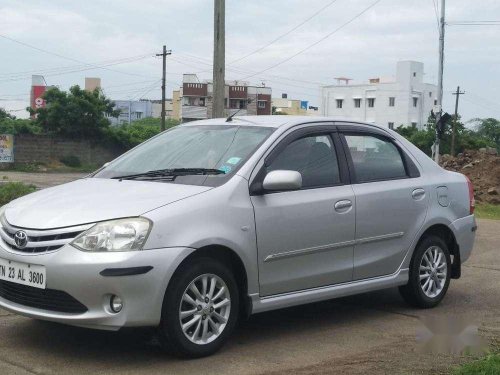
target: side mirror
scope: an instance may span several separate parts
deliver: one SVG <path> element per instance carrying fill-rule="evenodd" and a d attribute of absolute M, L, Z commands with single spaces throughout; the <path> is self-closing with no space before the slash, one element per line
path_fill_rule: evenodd
<path fill-rule="evenodd" d="M 302 177 L 300 173 L 296 171 L 286 170 L 276 170 L 268 173 L 265 177 L 263 181 L 262 186 L 266 191 L 282 191 L 297 190 L 302 187 Z"/>

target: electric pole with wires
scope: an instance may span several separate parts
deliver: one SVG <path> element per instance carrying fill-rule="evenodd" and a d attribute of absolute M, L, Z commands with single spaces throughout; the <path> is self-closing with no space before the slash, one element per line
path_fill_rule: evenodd
<path fill-rule="evenodd" d="M 457 86 L 456 92 L 452 94 L 457 96 L 456 97 L 454 117 L 452 128 L 451 152 L 451 156 L 455 156 L 455 147 L 456 129 L 456 125 L 458 121 L 458 112 L 459 96 L 465 94 L 465 91 L 460 91 L 460 86 Z"/>
<path fill-rule="evenodd" d="M 442 110 L 443 88 L 443 81 L 444 59 L 444 46 L 445 24 L 445 0 L 441 0 L 441 6 L 439 24 L 439 57 L 438 80 L 437 103 L 438 109 L 436 115 L 436 137 L 434 146 L 433 150 L 434 158 L 435 162 L 439 164 L 439 149 L 440 143 L 441 133 L 438 129 L 438 125 L 440 121 L 443 112 Z"/>
<path fill-rule="evenodd" d="M 214 0 L 214 45 L 213 68 L 213 95 L 212 118 L 224 117 L 225 82 L 225 0 Z"/>
<path fill-rule="evenodd" d="M 161 114 L 161 131 L 165 131 L 165 122 L 166 112 L 165 108 L 166 92 L 166 57 L 167 55 L 171 55 L 172 51 L 171 50 L 167 50 L 165 45 L 164 44 L 162 53 L 158 54 L 155 55 L 158 56 L 162 56 L 163 62 L 162 61 L 163 65 L 162 64 L 163 69 L 162 76 L 162 93 Z"/>

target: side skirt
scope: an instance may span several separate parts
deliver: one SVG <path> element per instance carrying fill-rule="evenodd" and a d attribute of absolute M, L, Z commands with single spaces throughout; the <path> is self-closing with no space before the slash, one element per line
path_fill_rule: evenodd
<path fill-rule="evenodd" d="M 409 274 L 409 269 L 402 269 L 391 275 L 361 280 L 310 289 L 263 297 L 262 298 L 257 294 L 253 294 L 249 296 L 252 303 L 252 314 L 304 304 L 341 297 L 363 293 L 371 291 L 403 285 L 408 282 Z"/>

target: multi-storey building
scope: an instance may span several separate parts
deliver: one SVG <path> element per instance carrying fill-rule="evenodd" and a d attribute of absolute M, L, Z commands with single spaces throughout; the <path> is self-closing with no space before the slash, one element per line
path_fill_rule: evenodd
<path fill-rule="evenodd" d="M 225 117 L 239 110 L 238 115 L 271 115 L 271 99 L 272 91 L 270 87 L 251 86 L 247 82 L 237 81 L 226 81 L 225 90 Z M 183 85 L 180 91 L 180 115 L 183 121 L 189 121 L 210 118 L 212 117 L 212 104 L 213 86 L 211 81 L 200 82 L 196 74 L 184 74 L 183 79 Z"/>
<path fill-rule="evenodd" d="M 376 123 L 389 128 L 395 128 L 401 125 L 412 125 L 420 128 L 424 126 L 432 109 L 436 105 L 437 89 L 436 85 L 423 82 L 424 66 L 422 62 L 408 61 L 399 61 L 397 65 L 396 79 L 372 78 L 369 83 L 361 84 L 349 84 L 350 78 L 337 78 L 338 84 L 321 87 L 322 99 L 321 110 L 323 115 Z"/>

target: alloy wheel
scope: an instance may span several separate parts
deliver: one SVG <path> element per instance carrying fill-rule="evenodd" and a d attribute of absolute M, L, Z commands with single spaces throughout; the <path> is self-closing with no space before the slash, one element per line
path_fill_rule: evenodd
<path fill-rule="evenodd" d="M 430 298 L 434 298 L 441 293 L 446 283 L 447 273 L 447 260 L 443 250 L 437 246 L 430 246 L 424 253 L 422 257 L 419 269 L 419 274 L 420 286 L 425 295 Z"/>
<path fill-rule="evenodd" d="M 179 308 L 179 320 L 184 335 L 192 342 L 199 345 L 207 344 L 213 341 L 219 337 L 226 326 L 229 319 L 231 308 L 231 301 L 229 289 L 224 281 L 216 275 L 212 274 L 204 274 L 199 276 L 191 282 L 185 290 Z"/>

